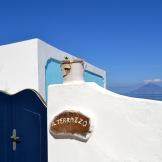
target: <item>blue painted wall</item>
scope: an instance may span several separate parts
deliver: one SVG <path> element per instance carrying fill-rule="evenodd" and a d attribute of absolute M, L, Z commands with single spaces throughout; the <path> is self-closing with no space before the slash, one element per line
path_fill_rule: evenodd
<path fill-rule="evenodd" d="M 63 83 L 62 71 L 61 70 L 60 66 L 60 62 L 55 60 L 51 58 L 51 59 L 48 60 L 45 69 L 46 67 L 45 72 L 45 80 L 46 78 L 45 82 L 46 98 L 47 100 L 47 94 L 48 86 L 51 84 L 58 84 Z M 104 87 L 104 82 L 103 78 L 90 72 L 86 71 L 85 72 L 84 77 L 86 82 L 95 82 L 99 85 L 103 87 Z"/>
<path fill-rule="evenodd" d="M 49 59 L 47 62 L 45 71 L 45 84 L 46 98 L 47 100 L 47 94 L 48 86 L 51 84 L 58 84 L 63 83 L 62 70 L 61 72 L 60 64 L 59 62 L 53 59 Z"/>
<path fill-rule="evenodd" d="M 104 87 L 104 79 L 100 76 L 90 72 L 89 71 L 85 71 L 84 76 L 86 82 L 95 82 L 96 83 L 102 87 Z"/>

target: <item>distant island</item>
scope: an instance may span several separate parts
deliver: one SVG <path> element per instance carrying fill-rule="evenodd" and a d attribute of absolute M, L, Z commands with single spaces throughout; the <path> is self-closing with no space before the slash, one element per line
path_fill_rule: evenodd
<path fill-rule="evenodd" d="M 130 94 L 134 94 L 137 95 L 135 94 L 146 95 L 155 95 L 153 94 L 158 95 L 162 95 L 162 87 L 158 85 L 151 83 L 147 83 L 149 84 L 146 84 L 130 92 Z"/>
<path fill-rule="evenodd" d="M 142 98 L 149 99 L 158 100 L 162 101 L 162 87 L 158 85 L 151 83 L 147 83 L 149 84 L 146 84 L 124 95 L 126 95 L 131 97 Z"/>

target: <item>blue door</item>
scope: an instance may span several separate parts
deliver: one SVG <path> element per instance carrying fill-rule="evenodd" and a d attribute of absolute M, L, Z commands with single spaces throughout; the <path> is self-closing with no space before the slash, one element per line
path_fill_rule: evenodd
<path fill-rule="evenodd" d="M 47 162 L 47 116 L 46 107 L 39 97 L 37 93 L 31 90 L 24 90 L 15 95 L 10 96 L 0 92 L 0 153 L 0 162 Z"/>

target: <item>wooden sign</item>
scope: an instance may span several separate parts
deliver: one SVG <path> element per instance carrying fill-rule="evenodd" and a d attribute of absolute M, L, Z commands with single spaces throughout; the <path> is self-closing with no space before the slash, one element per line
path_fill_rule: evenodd
<path fill-rule="evenodd" d="M 64 111 L 56 116 L 51 123 L 50 128 L 50 133 L 56 138 L 72 138 L 80 140 L 85 141 L 88 139 L 90 132 L 91 134 L 90 127 L 90 119 L 86 116 L 79 112 L 71 111 Z"/>

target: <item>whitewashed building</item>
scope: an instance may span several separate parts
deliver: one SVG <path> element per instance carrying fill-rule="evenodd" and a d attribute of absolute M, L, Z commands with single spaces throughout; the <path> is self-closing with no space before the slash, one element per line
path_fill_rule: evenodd
<path fill-rule="evenodd" d="M 162 102 L 150 100 L 132 98 L 116 94 L 106 89 L 106 72 L 88 63 L 78 59 L 74 56 L 70 55 L 51 46 L 38 39 L 34 39 L 17 43 L 0 46 L 0 135 L 1 139 L 0 146 L 0 162 L 66 162 L 162 162 Z M 37 92 L 39 92 L 44 99 L 47 99 L 47 107 Z M 66 60 L 61 64 L 65 56 L 71 60 Z M 15 95 L 8 95 L 16 93 Z"/>
<path fill-rule="evenodd" d="M 5 91 L 12 94 L 24 89 L 33 89 L 39 92 L 45 100 L 47 97 L 47 91 L 48 85 L 53 84 L 58 84 L 63 82 L 62 74 L 60 67 L 60 63 L 66 56 L 72 59 L 77 57 L 71 55 L 56 48 L 38 39 L 29 40 L 0 46 L 0 90 Z M 86 63 L 85 68 L 85 77 L 86 81 L 91 81 L 95 82 L 101 86 L 106 88 L 106 72 L 103 70 L 88 63 Z"/>
<path fill-rule="evenodd" d="M 126 162 L 162 162 L 162 102 L 144 99 L 133 98 L 120 95 L 105 89 L 95 83 L 89 82 L 82 82 L 82 76 L 80 81 L 71 80 L 71 82 L 55 85 L 49 85 L 48 112 L 48 154 L 49 162 Z"/>

